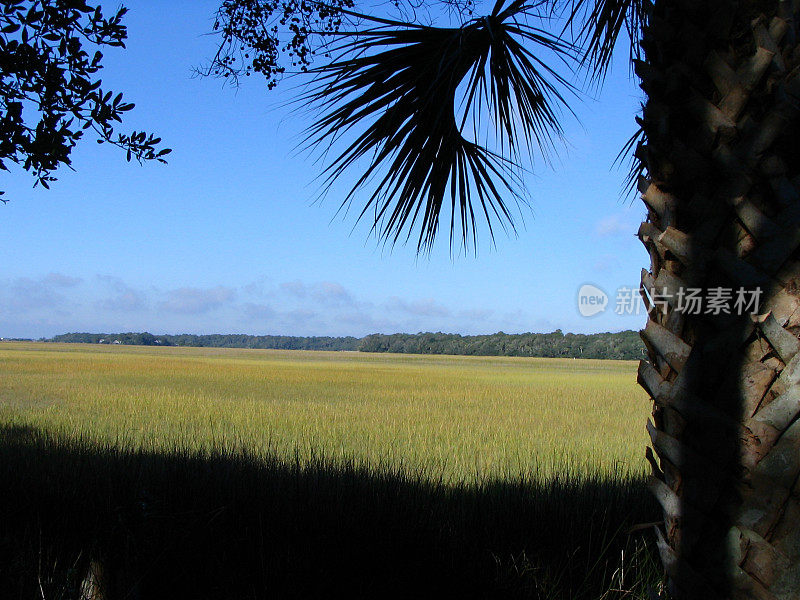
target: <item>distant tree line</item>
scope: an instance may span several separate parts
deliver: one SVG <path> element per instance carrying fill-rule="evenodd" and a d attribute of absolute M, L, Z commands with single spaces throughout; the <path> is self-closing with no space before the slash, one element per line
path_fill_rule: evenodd
<path fill-rule="evenodd" d="M 377 333 L 361 339 L 359 350 L 365 352 L 381 352 L 429 354 L 544 357 L 591 358 L 598 359 L 641 359 L 644 346 L 637 332 L 627 331 L 616 333 L 580 334 L 564 333 L 560 330 L 550 333 L 505 334 L 501 332 L 489 335 L 464 336 L 456 334 L 429 333 L 382 335 Z"/>
<path fill-rule="evenodd" d="M 464 355 L 584 358 L 603 359 L 637 359 L 642 357 L 644 346 L 637 332 L 625 331 L 619 333 L 573 334 L 557 330 L 551 333 L 508 334 L 501 332 L 489 335 L 462 336 L 458 334 L 432 333 L 402 334 L 372 334 L 360 339 L 352 336 L 343 337 L 258 336 L 239 334 L 189 335 L 155 335 L 148 333 L 93 334 L 89 333 L 71 333 L 55 336 L 48 342 L 89 343 L 237 348 L 300 350 L 315 350 Z"/>
<path fill-rule="evenodd" d="M 47 341 L 55 342 L 104 344 L 147 345 L 235 348 L 301 350 L 358 350 L 360 339 L 353 337 L 307 337 L 285 336 L 258 336 L 242 334 L 223 334 L 201 335 L 188 334 L 170 335 L 155 335 L 148 333 L 138 333 L 128 332 L 119 334 L 69 333 L 56 336 Z"/>

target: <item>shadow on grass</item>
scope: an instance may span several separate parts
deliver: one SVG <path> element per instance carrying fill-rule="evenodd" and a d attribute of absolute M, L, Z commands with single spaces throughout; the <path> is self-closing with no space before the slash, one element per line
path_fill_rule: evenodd
<path fill-rule="evenodd" d="M 237 598 L 393 597 L 484 598 L 599 598 L 613 587 L 635 588 L 634 579 L 651 584 L 658 570 L 650 551 L 641 547 L 641 538 L 623 533 L 629 525 L 653 520 L 658 511 L 641 481 L 627 478 L 552 478 L 542 481 L 489 482 L 455 487 L 426 482 L 413 475 L 317 461 L 302 464 L 229 453 L 196 454 L 179 451 L 167 454 L 133 451 L 61 439 L 34 429 L 0 427 L 0 598 L 74 598 L 91 560 L 102 566 L 108 598 Z M 608 597 L 633 597 L 612 591 Z M 620 564 L 629 570 L 621 580 Z"/>

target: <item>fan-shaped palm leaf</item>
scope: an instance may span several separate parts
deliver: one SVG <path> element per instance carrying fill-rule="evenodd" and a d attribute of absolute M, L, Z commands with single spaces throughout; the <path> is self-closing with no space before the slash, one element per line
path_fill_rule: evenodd
<path fill-rule="evenodd" d="M 607 72 L 610 65 L 612 56 L 620 35 L 624 27 L 631 39 L 631 58 L 637 57 L 640 34 L 653 0 L 550 0 L 551 8 L 557 12 L 566 8 L 568 15 L 565 31 L 573 26 L 577 28 L 576 37 L 584 47 L 583 63 L 590 69 L 594 79 L 602 80 Z"/>
<path fill-rule="evenodd" d="M 419 223 L 418 251 L 428 251 L 438 231 L 440 211 L 448 198 L 452 212 L 449 241 L 453 244 L 459 218 L 458 237 L 467 245 L 474 245 L 478 215 L 485 219 L 492 236 L 495 224 L 515 228 L 508 199 L 520 200 L 521 188 L 516 168 L 522 145 L 535 145 L 547 152 L 562 132 L 559 118 L 566 105 L 562 93 L 573 88 L 541 57 L 566 61 L 573 57 L 572 47 L 527 23 L 525 17 L 532 7 L 523 0 L 515 0 L 505 7 L 499 0 L 491 15 L 456 28 L 442 28 L 378 19 L 355 37 L 349 37 L 334 52 L 338 58 L 313 70 L 314 82 L 302 102 L 321 108 L 321 114 L 307 132 L 311 144 L 339 141 L 347 146 L 324 170 L 327 185 L 368 155 L 369 163 L 342 204 L 349 204 L 357 191 L 374 182 L 359 218 L 372 212 L 375 228 L 381 238 L 392 243 L 409 238 Z M 462 135 L 467 115 L 480 113 L 485 105 L 501 142 L 495 151 Z M 459 121 L 456 110 L 458 97 L 464 99 L 464 117 Z"/>

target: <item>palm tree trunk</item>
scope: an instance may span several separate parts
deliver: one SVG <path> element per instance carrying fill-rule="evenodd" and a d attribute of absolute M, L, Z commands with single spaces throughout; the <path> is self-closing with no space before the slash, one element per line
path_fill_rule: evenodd
<path fill-rule="evenodd" d="M 638 232 L 651 257 L 651 269 L 642 274 L 642 286 L 654 300 L 643 335 L 649 358 L 640 365 L 639 380 L 654 401 L 653 417 L 648 426 L 657 459 L 647 450 L 653 470 L 650 486 L 663 507 L 664 525 L 657 528 L 658 545 L 667 574 L 667 590 L 673 598 L 800 598 L 800 341 L 800 109 L 800 50 L 797 45 L 799 1 L 795 0 L 655 0 L 641 42 L 644 60 L 635 65 L 647 98 L 642 120 L 644 139 L 635 153 L 645 174 L 638 183 L 649 215 Z M 687 300 L 692 289 L 702 289 L 700 315 Z M 730 315 L 713 307 L 712 297 L 726 299 Z M 752 302 L 760 289 L 759 307 L 736 305 L 737 298 Z"/>

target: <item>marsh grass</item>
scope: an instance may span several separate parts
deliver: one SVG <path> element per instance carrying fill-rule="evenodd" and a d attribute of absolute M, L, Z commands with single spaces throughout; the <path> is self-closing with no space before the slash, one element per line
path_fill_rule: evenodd
<path fill-rule="evenodd" d="M 329 460 L 349 460 L 368 465 L 400 465 L 438 481 L 459 482 L 520 475 L 534 468 L 541 474 L 569 464 L 590 470 L 636 472 L 644 470 L 643 449 L 647 442 L 644 424 L 649 412 L 647 397 L 635 383 L 635 363 L 619 361 L 389 355 L 354 353 L 133 347 L 47 344 L 0 344 L 0 419 L 9 424 L 37 427 L 69 437 L 105 442 L 129 449 L 170 450 L 177 446 L 200 450 L 235 449 L 257 454 L 309 459 L 320 452 Z"/>
<path fill-rule="evenodd" d="M 658 511 L 643 485 L 642 438 L 634 436 L 648 409 L 633 380 L 634 364 L 613 362 L 358 355 L 354 354 L 1 344 L 0 349 L 0 477 L 5 484 L 0 492 L 0 598 L 74 598 L 90 560 L 103 564 L 113 598 L 313 598 L 320 597 L 497 598 L 644 598 L 647 585 L 656 585 L 659 571 L 646 533 L 626 534 L 632 525 L 653 520 Z"/>
<path fill-rule="evenodd" d="M 640 535 L 626 535 L 626 527 L 652 518 L 655 508 L 640 479 L 628 476 L 567 474 L 453 485 L 423 480 L 400 469 L 372 469 L 340 462 L 334 465 L 321 458 L 295 461 L 236 453 L 188 451 L 180 448 L 156 453 L 63 439 L 34 429 L 5 428 L 0 436 L 3 457 L 0 473 L 5 485 L 0 501 L 4 524 L 0 553 L 0 580 L 5 598 L 74 598 L 89 559 L 103 563 L 114 598 L 408 597 L 413 598 L 642 598 L 645 586 L 658 580 L 655 562 Z M 620 577 L 620 569 L 628 568 L 628 577 Z M 636 558 L 625 562 L 625 552 Z"/>

